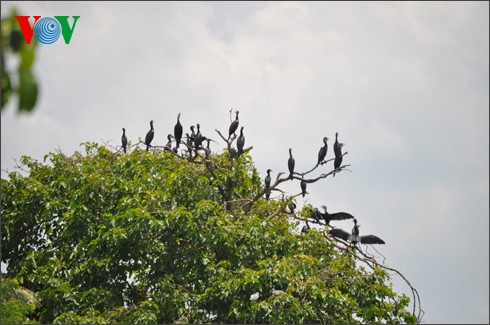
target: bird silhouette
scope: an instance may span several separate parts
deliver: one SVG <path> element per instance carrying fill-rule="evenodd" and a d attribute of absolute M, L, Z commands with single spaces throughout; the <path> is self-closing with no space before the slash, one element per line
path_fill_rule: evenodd
<path fill-rule="evenodd" d="M 150 123 L 150 129 L 146 135 L 145 140 L 146 147 L 147 145 L 146 151 L 149 151 L 149 149 L 152 139 L 153 141 L 154 135 L 153 120 L 151 120 Z"/>
<path fill-rule="evenodd" d="M 243 134 L 243 131 L 244 127 L 242 126 L 240 131 L 240 135 L 237 140 L 237 143 L 238 155 L 240 155 L 244 152 L 243 150 L 245 142 L 245 138 Z"/>
<path fill-rule="evenodd" d="M 307 184 L 303 178 L 300 183 L 300 185 L 302 192 L 302 197 L 305 197 L 306 193 L 306 190 Z"/>
<path fill-rule="evenodd" d="M 294 168 L 295 166 L 295 161 L 292 155 L 292 150 L 293 149 L 289 148 L 289 152 L 290 158 L 288 160 L 288 168 L 290 173 L 289 178 L 289 179 L 293 179 Z"/>
<path fill-rule="evenodd" d="M 239 112 L 237 109 L 236 113 L 236 117 L 234 121 L 231 124 L 229 128 L 229 135 L 228 139 L 230 139 L 231 135 L 234 134 L 238 127 L 239 123 L 239 119 L 238 114 L 239 116 Z"/>
<path fill-rule="evenodd" d="M 264 178 L 265 188 L 266 199 L 269 200 L 270 192 L 270 187 L 271 181 L 270 172 L 273 170 L 269 169 L 267 171 L 267 176 Z"/>
<path fill-rule="evenodd" d="M 318 160 L 317 165 L 325 163 L 324 162 L 324 160 L 326 157 L 328 149 L 328 146 L 327 141 L 330 140 L 326 137 L 323 138 L 324 146 L 321 147 L 318 154 Z"/>
<path fill-rule="evenodd" d="M 128 142 L 127 138 L 125 134 L 125 128 L 122 128 L 123 133 L 121 138 L 122 146 L 124 153 L 126 153 L 127 143 Z"/>
<path fill-rule="evenodd" d="M 354 217 L 354 226 L 350 234 L 342 229 L 336 228 L 330 230 L 329 232 L 332 236 L 343 239 L 343 240 L 351 242 L 353 244 L 359 243 L 366 244 L 386 244 L 383 240 L 378 237 L 374 235 L 369 235 L 359 236 L 359 229 L 360 225 L 357 225 L 357 221 Z"/>
<path fill-rule="evenodd" d="M 180 122 L 180 117 L 181 113 L 179 111 L 177 118 L 177 122 L 174 127 L 174 135 L 176 142 L 176 149 L 178 149 L 183 135 L 183 127 Z"/>
<path fill-rule="evenodd" d="M 324 211 L 324 213 L 320 213 L 326 225 L 329 225 L 330 221 L 333 220 L 340 220 L 353 219 L 354 217 L 350 214 L 345 212 L 341 212 L 333 213 L 332 214 L 328 213 L 327 208 L 324 204 L 322 207 Z"/>

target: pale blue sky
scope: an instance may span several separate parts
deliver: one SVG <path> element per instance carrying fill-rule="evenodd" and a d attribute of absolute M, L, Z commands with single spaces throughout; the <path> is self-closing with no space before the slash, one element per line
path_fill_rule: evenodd
<path fill-rule="evenodd" d="M 310 194 L 299 204 L 328 205 L 331 212 L 346 211 L 356 216 L 365 232 L 379 235 L 387 244 L 379 249 L 389 265 L 402 271 L 420 293 L 427 323 L 489 323 L 489 2 L 323 2 L 319 3 L 275 2 L 230 3 L 220 2 L 111 3 L 107 2 L 2 2 L 2 18 L 14 5 L 25 15 L 81 15 L 69 46 L 60 39 L 55 45 L 39 45 L 35 66 L 41 89 L 38 105 L 31 115 L 17 114 L 13 103 L 1 113 L 1 168 L 13 170 L 14 160 L 25 154 L 39 159 L 58 148 L 70 154 L 84 141 L 106 141 L 119 146 L 122 126 L 133 142 L 147 134 L 150 118 L 155 121 L 155 144 L 164 145 L 179 111 L 186 131 L 191 124 L 200 123 L 203 133 L 219 140 L 213 129 L 228 130 L 230 108 L 240 109 L 240 123 L 245 127 L 246 145 L 254 145 L 252 155 L 263 176 L 269 167 L 276 172 L 287 170 L 288 148 L 292 148 L 298 170 L 305 170 L 314 164 L 324 136 L 331 138 L 328 157 L 332 157 L 333 140 L 336 131 L 349 153 L 344 160 L 352 170 L 308 187 Z M 394 277 L 396 291 L 409 293 L 406 286 Z M 299 184 L 284 187 L 290 192 L 299 192 Z M 221 142 L 212 149 L 218 151 L 223 146 Z"/>

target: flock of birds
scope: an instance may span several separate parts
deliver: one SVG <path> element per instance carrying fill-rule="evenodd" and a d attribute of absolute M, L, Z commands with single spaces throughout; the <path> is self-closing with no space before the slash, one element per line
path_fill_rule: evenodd
<path fill-rule="evenodd" d="M 203 136 L 200 130 L 200 125 L 198 122 L 196 126 L 192 125 L 190 126 L 191 134 L 186 133 L 186 139 L 185 144 L 187 147 L 190 154 L 192 155 L 192 150 L 195 150 L 197 156 L 198 150 L 204 149 L 207 158 L 210 152 L 209 146 L 212 139 Z M 183 133 L 183 127 L 180 121 L 180 112 L 177 116 L 177 121 L 174 127 L 174 133 L 167 136 L 168 141 L 164 149 L 171 150 L 176 153 L 182 143 Z M 151 146 L 152 148 L 151 142 L 153 141 L 155 132 L 152 119 L 150 122 L 150 128 L 145 137 L 144 143 L 148 152 Z M 243 132 L 244 127 L 242 126 L 240 131 L 240 135 L 237 140 L 237 151 L 240 156 L 244 151 L 245 138 Z M 236 117 L 229 127 L 229 135 L 228 139 L 230 139 L 235 133 L 238 128 L 239 122 L 239 111 L 236 111 Z M 125 128 L 122 128 L 123 133 L 121 139 L 123 152 L 126 153 L 127 149 L 128 141 Z M 207 147 L 203 147 L 203 142 L 207 140 Z M 172 142 L 175 142 L 175 147 L 172 148 Z"/>
<path fill-rule="evenodd" d="M 383 240 L 374 235 L 359 235 L 359 226 L 357 220 L 351 214 L 344 212 L 328 213 L 326 206 L 322 206 L 324 213 L 320 212 L 317 208 L 314 208 L 310 218 L 316 222 L 321 224 L 321 220 L 325 221 L 323 225 L 330 227 L 329 234 L 335 237 L 354 244 L 360 243 L 365 244 L 386 244 Z M 199 150 L 204 150 L 207 158 L 210 152 L 209 145 L 212 140 L 202 135 L 199 124 L 189 126 L 192 134 L 186 133 L 186 141 L 182 142 L 183 135 L 183 127 L 180 121 L 180 112 L 177 116 L 177 121 L 174 127 L 174 133 L 167 136 L 168 142 L 165 146 L 165 150 L 170 150 L 176 153 L 182 143 L 186 145 L 189 153 L 192 157 L 192 150 L 197 155 Z M 338 141 L 338 131 L 335 135 L 335 141 L 333 146 L 334 156 L 334 167 L 336 171 L 341 166 L 343 158 L 342 148 L 345 144 Z M 335 220 L 345 220 L 347 219 L 353 219 L 354 225 L 350 233 L 338 228 L 334 228 L 330 226 L 330 221 Z M 328 137 L 323 137 L 323 144 L 318 153 L 318 159 L 315 167 L 326 163 L 325 159 L 328 151 Z M 272 170 L 268 169 L 264 181 L 264 191 L 266 200 L 269 200 L 271 191 L 271 174 Z M 150 129 L 146 134 L 144 142 L 147 151 L 152 147 L 151 142 L 153 141 L 155 132 L 153 125 L 153 119 L 150 122 Z M 236 117 L 231 123 L 228 130 L 228 142 L 238 129 L 239 123 L 239 111 L 236 111 Z M 244 153 L 245 138 L 243 132 L 243 125 L 240 130 L 240 134 L 237 139 L 237 152 L 239 156 Z M 289 147 L 289 157 L 288 161 L 289 179 L 292 180 L 295 173 L 295 160 L 292 154 L 292 149 Z M 122 128 L 123 133 L 121 138 L 122 148 L 125 154 L 127 151 L 128 141 L 125 128 Z M 300 184 L 303 198 L 306 194 L 306 181 L 302 178 Z M 307 232 L 309 228 L 307 223 L 302 230 L 303 233 Z M 290 209 L 293 214 L 296 206 L 293 202 Z M 202 147 L 203 141 L 207 141 L 207 147 Z M 172 142 L 175 142 L 175 147 L 172 148 Z"/>
<path fill-rule="evenodd" d="M 385 242 L 380 238 L 372 234 L 360 236 L 359 233 L 359 229 L 360 225 L 357 224 L 357 219 L 350 214 L 346 212 L 328 213 L 327 208 L 324 204 L 322 207 L 324 211 L 323 213 L 319 211 L 315 206 L 310 217 L 317 223 L 321 225 L 321 220 L 323 220 L 325 226 L 331 227 L 329 234 L 333 236 L 355 244 L 359 243 L 366 244 L 385 244 Z M 330 226 L 330 221 L 335 220 L 346 220 L 348 219 L 353 219 L 354 225 L 350 233 L 338 228 L 334 228 Z M 306 224 L 302 229 L 302 233 L 306 233 L 310 227 Z M 294 212 L 294 206 L 290 208 Z"/>
<path fill-rule="evenodd" d="M 357 219 L 350 214 L 345 212 L 329 213 L 326 206 L 324 204 L 322 208 L 324 212 L 320 212 L 316 206 L 308 218 L 312 220 L 316 223 L 330 228 L 328 232 L 333 237 L 349 242 L 354 246 L 358 243 L 365 244 L 386 244 L 381 238 L 371 234 L 360 236 L 359 231 L 360 225 L 357 224 Z M 197 158 L 199 150 L 204 150 L 206 159 L 210 153 L 209 145 L 212 140 L 202 135 L 199 124 L 190 126 L 191 134 L 185 133 L 186 137 L 183 142 L 183 127 L 180 121 L 180 113 L 178 113 L 176 122 L 173 134 L 167 134 L 168 142 L 163 149 L 177 153 L 181 143 L 185 146 L 190 158 L 191 158 L 194 151 Z M 333 177 L 342 163 L 343 157 L 342 148 L 345 144 L 338 141 L 338 131 L 335 135 L 335 141 L 333 146 L 334 156 L 334 168 Z M 353 219 L 354 225 L 350 233 L 341 229 L 330 226 L 331 221 Z M 315 168 L 326 163 L 326 159 L 328 150 L 327 137 L 323 137 L 323 144 L 318 153 L 318 158 Z M 227 141 L 229 145 L 236 138 L 232 138 L 238 129 L 239 123 L 239 111 L 236 111 L 235 119 L 231 123 L 228 130 L 228 137 Z M 146 134 L 144 142 L 147 152 L 151 148 L 155 133 L 153 125 L 153 119 L 150 122 L 150 129 Z M 271 174 L 272 170 L 268 168 L 267 173 L 264 179 L 264 191 L 266 200 L 269 200 L 271 192 Z M 243 132 L 244 127 L 242 125 L 236 144 L 237 148 L 236 151 L 239 156 L 244 153 L 245 138 Z M 289 147 L 289 153 L 288 166 L 289 174 L 288 179 L 293 180 L 295 172 L 295 160 L 292 153 L 292 149 Z M 121 138 L 122 148 L 125 154 L 127 151 L 128 141 L 125 128 L 122 128 L 123 133 Z M 304 174 L 299 174 L 302 175 L 300 184 L 302 197 L 306 196 L 306 191 L 307 183 L 304 179 Z M 257 301 L 260 296 L 259 291 L 250 296 L 250 301 Z M 270 293 L 277 296 L 286 293 L 281 290 L 277 290 L 273 288 Z M 293 214 L 297 204 L 292 202 L 289 206 L 290 213 Z M 307 220 L 301 232 L 306 233 L 310 228 Z M 207 141 L 207 147 L 202 146 L 204 141 Z M 176 144 L 172 148 L 172 142 Z"/>

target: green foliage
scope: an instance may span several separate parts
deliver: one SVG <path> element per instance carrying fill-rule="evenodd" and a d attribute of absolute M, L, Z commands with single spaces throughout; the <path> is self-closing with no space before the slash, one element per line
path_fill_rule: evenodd
<path fill-rule="evenodd" d="M 2 260 L 8 264 L 8 277 L 17 277 L 25 287 L 35 292 L 41 304 L 35 311 L 36 319 L 42 323 L 340 323 L 413 323 L 417 319 L 406 310 L 410 300 L 393 292 L 388 274 L 382 269 L 367 270 L 357 265 L 352 255 L 337 249 L 319 231 L 311 229 L 307 234 L 298 233 L 285 208 L 287 201 L 255 199 L 262 189 L 262 183 L 248 153 L 231 160 L 227 152 L 211 156 L 209 162 L 185 160 L 167 151 L 147 152 L 136 148 L 129 154 L 121 155 L 96 144 L 86 143 L 84 153 L 76 152 L 71 157 L 60 153 L 50 153 L 40 162 L 24 156 L 21 162 L 29 172 L 27 177 L 13 171 L 2 182 Z M 258 301 L 251 301 L 249 296 L 256 292 L 261 293 Z M 271 289 L 283 290 L 283 294 L 273 295 Z"/>
<path fill-rule="evenodd" d="M 31 291 L 21 287 L 16 279 L 2 278 L 0 288 L 0 322 L 3 324 L 18 324 L 37 323 L 30 319 L 29 315 L 33 313 L 38 302 Z"/>
<path fill-rule="evenodd" d="M 16 19 L 18 12 L 12 11 L 11 15 L 1 20 L 1 43 L 0 61 L 1 69 L 1 109 L 3 109 L 11 98 L 12 94 L 17 94 L 18 98 L 18 111 L 31 112 L 37 102 L 38 92 L 38 82 L 32 71 L 33 64 L 35 60 L 35 52 L 37 41 L 34 35 L 30 44 L 26 44 L 18 23 Z M 18 60 L 18 64 L 16 73 L 8 70 L 6 59 L 14 59 Z"/>

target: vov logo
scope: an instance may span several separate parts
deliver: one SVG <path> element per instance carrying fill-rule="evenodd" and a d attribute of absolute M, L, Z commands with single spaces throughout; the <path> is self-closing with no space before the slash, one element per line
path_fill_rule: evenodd
<path fill-rule="evenodd" d="M 30 44 L 34 33 L 36 38 L 40 43 L 47 44 L 51 44 L 57 41 L 61 33 L 66 44 L 70 43 L 76 24 L 80 16 L 72 16 L 74 20 L 73 24 L 70 28 L 68 21 L 69 16 L 54 16 L 54 18 L 50 17 L 33 16 L 34 20 L 33 26 L 30 25 L 29 20 L 30 16 L 16 16 L 18 22 L 25 39 L 26 44 Z"/>

